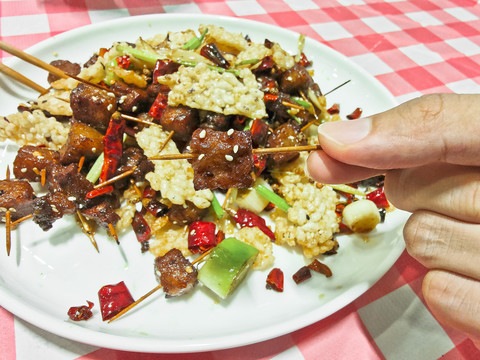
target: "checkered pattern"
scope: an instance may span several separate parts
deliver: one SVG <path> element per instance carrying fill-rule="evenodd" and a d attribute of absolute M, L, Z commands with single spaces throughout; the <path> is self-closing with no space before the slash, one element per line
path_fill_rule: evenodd
<path fill-rule="evenodd" d="M 3 40 L 23 49 L 59 33 L 81 26 L 120 17 L 156 13 L 201 13 L 234 16 L 277 25 L 305 34 L 348 56 L 382 82 L 400 102 L 426 93 L 441 92 L 480 93 L 480 7 L 475 0 L 197 0 L 104 0 L 37 1 L 31 0 L 1 0 L 0 5 L 0 36 Z M 465 336 L 452 329 L 438 324 L 426 307 L 421 292 L 421 281 L 427 270 L 404 253 L 387 274 L 370 290 L 350 305 L 326 319 L 288 335 L 262 343 L 229 350 L 186 355 L 138 354 L 98 348 L 72 342 L 45 332 L 26 323 L 0 308 L 0 359 L 115 359 L 119 360 L 168 359 L 320 359 L 437 359 L 479 359 L 480 353 Z"/>

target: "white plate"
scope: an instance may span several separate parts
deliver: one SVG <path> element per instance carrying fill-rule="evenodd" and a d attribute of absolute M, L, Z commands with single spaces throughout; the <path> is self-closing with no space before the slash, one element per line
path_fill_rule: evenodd
<path fill-rule="evenodd" d="M 12 254 L 7 258 L 2 241 L 0 248 L 0 304 L 18 316 L 48 331 L 70 339 L 102 347 L 148 352 L 187 352 L 223 349 L 270 339 L 306 326 L 324 318 L 345 306 L 369 289 L 392 265 L 404 249 L 401 231 L 407 214 L 397 211 L 387 215 L 387 222 L 379 226 L 369 239 L 353 236 L 340 238 L 339 255 L 324 258 L 335 274 L 329 279 L 317 274 L 301 285 L 295 285 L 290 276 L 307 262 L 297 251 L 275 247 L 276 265 L 285 272 L 285 293 L 265 290 L 266 272 L 251 272 L 235 293 L 226 301 L 220 302 L 207 290 L 199 286 L 189 296 L 166 300 L 161 290 L 132 312 L 110 324 L 102 322 L 96 292 L 104 285 L 124 281 L 136 299 L 156 285 L 153 273 L 153 255 L 140 253 L 140 248 L 133 234 L 122 235 L 120 247 L 101 234 L 97 234 L 100 251 L 99 255 L 71 218 L 59 221 L 51 231 L 44 232 L 32 223 L 25 223 L 12 233 Z M 108 47 L 116 40 L 134 41 L 139 35 L 145 38 L 171 30 L 197 29 L 197 24 L 210 23 L 224 26 L 228 31 L 246 33 L 255 41 L 262 42 L 266 38 L 278 42 L 292 54 L 296 54 L 298 34 L 270 25 L 226 17 L 195 15 L 152 15 L 128 18 L 85 27 L 56 36 L 31 48 L 30 53 L 48 62 L 56 58 L 84 62 L 100 47 Z M 380 112 L 395 105 L 392 96 L 373 78 L 346 58 L 327 47 L 307 38 L 304 51 L 314 63 L 315 77 L 324 93 L 350 78 L 351 83 L 327 96 L 328 103 L 340 102 L 343 116 L 360 106 L 366 114 Z M 4 115 L 14 112 L 18 103 L 35 97 L 34 93 L 10 80 L 1 78 L 0 106 Z M 69 321 L 66 314 L 69 307 L 84 304 L 86 299 L 95 302 L 94 315 L 90 320 L 76 323 Z M 7 64 L 36 82 L 46 85 L 46 72 L 12 58 Z M 10 144 L 1 144 L 0 174 L 5 174 L 6 165 L 12 162 L 16 148 Z"/>

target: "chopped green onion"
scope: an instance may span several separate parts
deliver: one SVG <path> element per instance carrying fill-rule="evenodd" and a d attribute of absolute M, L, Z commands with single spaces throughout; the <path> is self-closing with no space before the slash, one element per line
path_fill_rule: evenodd
<path fill-rule="evenodd" d="M 246 124 L 245 128 L 242 130 L 245 131 L 250 130 L 253 123 L 254 119 L 249 119 Z"/>
<path fill-rule="evenodd" d="M 286 212 L 287 212 L 290 207 L 291 207 L 286 201 L 286 200 L 281 197 L 271 190 L 266 187 L 262 185 L 257 185 L 255 188 L 256 192 L 282 210 Z"/>
<path fill-rule="evenodd" d="M 301 54 L 303 53 L 305 41 L 305 36 L 304 34 L 300 34 L 298 41 L 298 52 L 295 58 L 295 62 L 298 63 L 301 59 Z"/>
<path fill-rule="evenodd" d="M 104 159 L 104 153 L 102 152 L 96 160 L 95 162 L 89 171 L 86 177 L 86 179 L 93 183 L 97 181 L 100 176 L 103 165 Z"/>
<path fill-rule="evenodd" d="M 291 97 L 290 99 L 294 101 L 296 103 L 308 109 L 313 105 L 307 101 L 303 100 L 302 98 L 296 97 Z"/>
<path fill-rule="evenodd" d="M 208 28 L 204 30 L 199 38 L 195 36 L 182 46 L 182 49 L 187 50 L 194 50 L 198 48 L 201 44 L 202 43 L 205 36 L 208 31 Z"/>
<path fill-rule="evenodd" d="M 116 67 L 118 67 L 118 64 L 116 59 L 114 58 L 113 60 L 109 61 L 105 68 L 105 76 L 104 81 L 107 86 L 109 86 L 113 84 L 118 77 L 115 74 L 113 70 Z"/>
<path fill-rule="evenodd" d="M 298 117 L 294 115 L 292 111 L 290 109 L 285 111 L 297 122 L 301 125 L 302 124 L 302 120 Z"/>
<path fill-rule="evenodd" d="M 217 198 L 213 192 L 213 196 L 211 204 L 214 211 L 218 219 L 221 219 L 223 216 L 224 215 L 224 211 Z"/>
<path fill-rule="evenodd" d="M 366 193 L 358 189 L 348 185 L 344 184 L 338 184 L 334 185 L 329 185 L 332 189 L 346 193 L 348 193 L 354 195 L 362 196 L 366 196 Z"/>
<path fill-rule="evenodd" d="M 116 48 L 119 51 L 123 53 L 128 53 L 134 57 L 141 60 L 154 64 L 160 59 L 161 59 L 165 58 L 161 56 L 160 55 L 148 52 L 143 51 L 129 46 L 119 45 L 117 45 Z"/>
<path fill-rule="evenodd" d="M 257 63 L 261 60 L 259 59 L 248 59 L 246 60 L 240 61 L 240 62 L 235 64 L 235 66 L 252 65 Z"/>

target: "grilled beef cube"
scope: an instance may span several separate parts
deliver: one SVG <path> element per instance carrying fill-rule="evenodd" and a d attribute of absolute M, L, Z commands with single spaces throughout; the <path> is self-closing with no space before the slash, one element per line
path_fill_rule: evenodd
<path fill-rule="evenodd" d="M 294 122 L 288 122 L 281 125 L 274 130 L 269 136 L 267 140 L 267 147 L 270 148 L 278 147 L 295 146 L 307 145 L 307 140 L 305 136 L 301 131 L 299 124 Z M 299 152 L 290 152 L 288 153 L 284 153 L 270 154 L 269 159 L 274 162 L 278 164 L 287 162 L 292 161 L 299 157 Z"/>
<path fill-rule="evenodd" d="M 27 181 L 19 180 L 0 180 L 0 218 L 4 217 L 6 210 L 11 210 L 11 219 L 14 221 L 33 212 L 33 200 L 36 198 L 32 186 Z"/>
<path fill-rule="evenodd" d="M 192 153 L 200 155 L 191 161 L 194 171 L 194 186 L 196 190 L 207 189 L 247 188 L 251 186 L 254 180 L 252 175 L 252 171 L 254 164 L 252 152 L 252 142 L 250 132 L 229 130 L 228 132 L 222 132 L 209 129 L 198 129 L 193 133 L 190 145 Z"/>
<path fill-rule="evenodd" d="M 105 228 L 109 228 L 109 224 L 115 226 L 120 219 L 119 215 L 113 210 L 115 210 L 109 197 L 102 197 L 102 201 L 95 205 L 87 208 L 81 209 L 81 213 L 88 218 L 93 220 L 99 225 Z"/>
<path fill-rule="evenodd" d="M 67 60 L 55 60 L 51 62 L 50 61 L 50 65 L 54 66 L 59 69 L 70 75 L 76 76 L 80 73 L 81 69 L 80 65 L 76 63 L 73 63 Z M 60 77 L 51 73 L 50 72 L 47 79 L 49 84 L 55 81 L 60 79 Z"/>
<path fill-rule="evenodd" d="M 229 117 L 223 114 L 202 110 L 199 114 L 200 119 L 200 123 L 199 127 L 204 128 L 209 128 L 218 131 L 224 131 L 228 130 L 231 126 L 231 122 Z"/>
<path fill-rule="evenodd" d="M 280 91 L 290 94 L 296 93 L 300 90 L 306 89 L 314 82 L 312 78 L 309 73 L 303 65 L 296 64 L 289 69 L 283 72 L 280 78 L 279 83 Z"/>
<path fill-rule="evenodd" d="M 70 100 L 70 105 L 75 119 L 90 125 L 99 130 L 105 130 L 108 126 L 112 114 L 117 110 L 116 99 L 111 93 L 108 93 L 92 86 L 81 83 L 71 91 Z"/>
<path fill-rule="evenodd" d="M 148 107 L 152 100 L 150 99 L 149 94 L 146 89 L 142 89 L 125 83 L 117 80 L 111 87 L 112 91 L 114 91 L 118 94 L 120 94 L 120 97 L 118 105 L 119 110 L 125 112 L 139 112 L 143 111 L 148 110 Z"/>
<path fill-rule="evenodd" d="M 193 132 L 198 124 L 198 110 L 190 108 L 185 106 L 181 106 L 175 107 L 167 106 L 164 112 L 161 117 L 160 122 L 165 131 L 174 131 L 173 139 L 177 141 L 188 142 Z"/>
<path fill-rule="evenodd" d="M 278 84 L 276 80 L 272 77 L 270 76 L 266 76 L 262 75 L 257 77 L 257 82 L 258 82 L 260 86 L 260 90 L 265 93 L 273 94 L 277 94 L 279 93 Z"/>
<path fill-rule="evenodd" d="M 45 232 L 51 228 L 52 228 L 54 222 L 65 215 L 76 213 L 77 208 L 76 204 L 72 201 L 68 199 L 68 195 L 60 191 L 55 192 L 51 192 L 43 196 L 36 198 L 33 203 L 33 221 L 39 225 Z"/>
<path fill-rule="evenodd" d="M 62 192 L 69 197 L 70 200 L 74 202 L 79 206 L 84 206 L 86 194 L 94 189 L 94 185 L 82 174 L 78 172 L 78 168 L 76 164 L 71 164 L 67 166 L 58 166 L 52 169 L 50 173 L 47 176 L 47 184 L 50 190 L 54 192 Z"/>
<path fill-rule="evenodd" d="M 41 180 L 40 172 L 42 169 L 46 169 L 47 174 L 55 167 L 59 165 L 59 152 L 43 147 L 37 147 L 35 146 L 27 145 L 21 147 L 18 152 L 14 161 L 13 173 L 17 179 L 25 179 L 29 181 L 37 182 Z"/>
<path fill-rule="evenodd" d="M 198 208 L 191 202 L 187 200 L 185 205 L 179 205 L 175 204 L 170 207 L 168 211 L 168 218 L 171 223 L 180 225 L 189 224 L 193 222 L 201 220 L 205 216 L 206 216 L 208 212 L 208 208 L 202 209 Z"/>
<path fill-rule="evenodd" d="M 278 94 L 278 98 L 274 101 L 266 101 L 265 103 L 267 110 L 269 113 L 270 122 L 282 123 L 287 121 L 291 119 L 291 115 L 287 112 L 292 108 L 283 104 L 283 102 L 292 102 L 289 95 L 285 93 L 281 92 Z"/>
<path fill-rule="evenodd" d="M 120 174 L 132 169 L 133 167 L 137 167 L 132 174 L 133 178 L 137 181 L 143 181 L 146 173 L 154 171 L 154 164 L 144 155 L 143 151 L 138 148 L 133 147 L 129 147 L 122 152 L 121 165 L 117 170 L 117 174 Z M 120 185 L 120 188 L 124 186 L 126 180 L 121 179 L 115 182 L 115 186 Z"/>
<path fill-rule="evenodd" d="M 59 151 L 60 155 L 60 164 L 68 164 L 79 161 L 82 156 L 87 160 L 98 157 L 103 151 L 103 135 L 98 131 L 86 124 L 81 122 L 73 122 L 68 135 L 67 141 Z"/>
<path fill-rule="evenodd" d="M 185 294 L 192 290 L 197 283 L 197 271 L 187 258 L 185 258 L 180 250 L 174 248 L 167 252 L 165 255 L 157 257 L 154 262 L 154 271 L 156 279 L 162 286 L 167 298 L 178 296 Z"/>

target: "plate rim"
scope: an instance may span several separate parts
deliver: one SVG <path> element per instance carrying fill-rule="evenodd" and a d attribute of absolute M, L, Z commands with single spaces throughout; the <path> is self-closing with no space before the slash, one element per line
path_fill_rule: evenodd
<path fill-rule="evenodd" d="M 42 312 L 38 313 L 33 310 L 23 301 L 18 301 L 17 297 L 8 293 L 4 288 L 0 286 L 0 305 L 10 312 L 29 323 L 53 334 L 75 341 L 101 347 L 129 351 L 138 351 L 150 353 L 180 353 L 210 351 L 238 347 L 272 339 L 295 331 L 325 319 L 351 303 L 375 284 L 391 267 L 404 251 L 404 244 L 392 249 L 391 257 L 393 261 L 390 265 L 385 264 L 375 277 L 369 278 L 369 284 L 361 283 L 356 285 L 350 289 L 351 295 L 347 301 L 339 301 L 335 299 L 321 305 L 328 309 L 322 317 L 313 321 L 304 317 L 295 327 L 286 331 L 279 329 L 272 325 L 251 331 L 249 337 L 232 346 L 230 338 L 235 336 L 222 337 L 222 341 L 213 344 L 207 343 L 185 344 L 184 340 L 173 341 L 169 340 L 169 346 L 152 344 L 152 338 L 134 338 L 140 347 L 120 342 L 126 337 L 114 334 L 104 333 L 72 324 L 66 320 L 62 321 Z M 117 25 L 122 22 L 133 23 L 137 21 L 157 21 L 162 18 L 205 19 L 205 22 L 218 23 L 223 27 L 225 23 L 250 24 L 283 33 L 298 36 L 295 31 L 270 24 L 242 18 L 204 14 L 171 14 L 152 14 L 124 17 L 87 25 L 57 34 L 30 47 L 26 51 L 30 53 L 34 53 L 51 46 L 56 42 L 101 28 Z M 312 42 L 326 52 L 333 56 L 338 57 L 344 61 L 359 74 L 370 79 L 372 85 L 390 101 L 389 107 L 396 105 L 396 101 L 392 94 L 376 78 L 346 56 L 319 41 L 307 37 L 306 41 Z M 6 58 L 5 63 L 14 65 L 22 60 L 12 58 Z M 261 340 L 255 340 L 259 332 L 262 332 Z M 116 343 L 115 347 L 108 347 L 107 343 Z M 270 331 L 268 335 L 263 334 L 266 330 Z M 248 34 L 248 29 L 244 32 Z"/>

